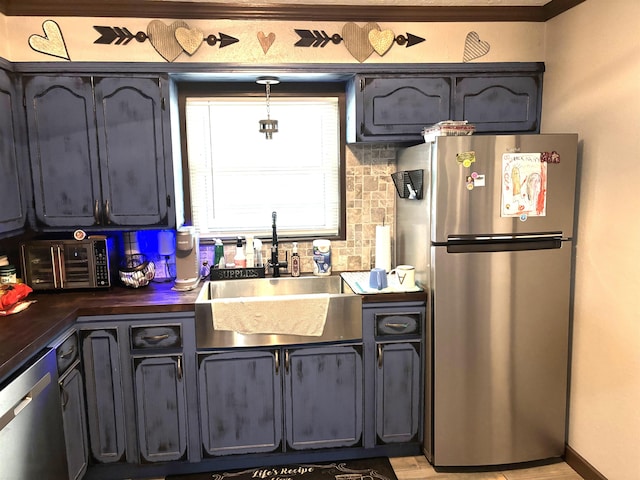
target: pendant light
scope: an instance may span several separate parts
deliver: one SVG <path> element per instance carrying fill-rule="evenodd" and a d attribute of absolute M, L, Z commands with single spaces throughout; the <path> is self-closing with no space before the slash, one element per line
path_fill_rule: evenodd
<path fill-rule="evenodd" d="M 259 77 L 256 81 L 257 84 L 265 85 L 266 93 L 266 99 L 267 119 L 259 120 L 260 130 L 259 128 L 260 133 L 264 133 L 267 140 L 272 139 L 272 134 L 278 132 L 278 121 L 270 119 L 270 94 L 271 86 L 280 83 L 279 79 L 276 77 L 266 77 Z"/>

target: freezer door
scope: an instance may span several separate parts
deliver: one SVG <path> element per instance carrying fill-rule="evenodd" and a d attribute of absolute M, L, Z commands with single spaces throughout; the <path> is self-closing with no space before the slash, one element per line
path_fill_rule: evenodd
<path fill-rule="evenodd" d="M 471 466 L 507 464 L 558 457 L 564 453 L 567 391 L 571 242 L 561 242 L 561 247 L 553 249 L 462 253 L 447 253 L 447 247 L 431 247 L 434 291 L 431 302 L 433 329 L 433 465 L 438 466 Z"/>
<path fill-rule="evenodd" d="M 431 240 L 438 243 L 445 242 L 451 236 L 479 236 L 491 234 L 525 234 L 558 232 L 568 238 L 572 237 L 573 231 L 576 173 L 577 134 L 546 134 L 542 135 L 506 135 L 492 136 L 475 135 L 467 137 L 439 137 L 434 144 L 431 159 L 432 224 Z"/>

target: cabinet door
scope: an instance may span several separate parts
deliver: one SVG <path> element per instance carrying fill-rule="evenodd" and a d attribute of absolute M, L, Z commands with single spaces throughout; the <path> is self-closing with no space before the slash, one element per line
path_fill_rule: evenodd
<path fill-rule="evenodd" d="M 96 461 L 104 463 L 116 462 L 123 459 L 125 448 L 125 433 L 123 395 L 117 336 L 116 330 L 82 331 L 83 339 L 82 344 L 86 386 L 87 412 L 91 453 Z"/>
<path fill-rule="evenodd" d="M 70 371 L 60 383 L 63 419 L 67 459 L 70 480 L 77 480 L 81 479 L 86 471 L 88 463 L 88 444 L 85 413 L 84 391 L 83 386 L 82 376 L 77 366 Z"/>
<path fill-rule="evenodd" d="M 376 403 L 376 423 L 377 443 L 391 443 L 417 441 L 419 429 L 420 395 L 420 360 L 419 353 L 420 343 L 377 343 Z"/>
<path fill-rule="evenodd" d="M 199 386 L 202 438 L 204 453 L 212 455 L 265 452 L 271 452 L 281 447 L 282 433 L 282 398 L 281 371 L 278 351 L 251 350 L 240 352 L 216 353 L 199 357 Z"/>
<path fill-rule="evenodd" d="M 170 161 L 165 154 L 162 107 L 163 99 L 158 78 L 121 77 L 117 78 L 100 78 L 95 81 L 96 114 L 99 143 L 103 206 L 107 224 L 127 226 L 146 225 L 168 225 L 167 186 L 165 163 Z"/>
<path fill-rule="evenodd" d="M 182 355 L 175 355 L 145 358 L 133 358 L 138 435 L 141 459 L 148 462 L 179 460 L 185 456 L 186 451 L 187 427 L 186 412 L 185 389 L 182 370 Z"/>
<path fill-rule="evenodd" d="M 295 450 L 352 446 L 358 445 L 362 443 L 363 396 L 362 356 L 359 346 L 339 346 L 337 347 L 312 347 L 284 350 L 285 382 L 285 418 L 287 447 Z"/>
<path fill-rule="evenodd" d="M 22 194 L 18 158 L 19 139 L 17 135 L 17 118 L 18 106 L 16 94 L 9 75 L 0 69 L 0 192 L 2 192 L 2 201 L 0 201 L 0 235 L 9 232 L 23 228 L 26 220 L 25 205 Z"/>
<path fill-rule="evenodd" d="M 456 80 L 454 107 L 454 120 L 465 120 L 476 126 L 476 133 L 539 133 L 540 128 L 541 96 L 542 79 L 541 74 L 526 76 L 483 76 L 460 78 Z"/>
<path fill-rule="evenodd" d="M 446 77 L 416 76 L 382 76 L 378 77 L 360 77 L 361 98 L 360 105 L 361 116 L 358 135 L 361 140 L 372 139 L 395 141 L 421 140 L 424 127 L 450 118 L 451 79 Z"/>
<path fill-rule="evenodd" d="M 24 80 L 31 169 L 33 177 L 35 215 L 38 226 L 63 227 L 90 227 L 98 222 L 96 211 L 101 199 L 100 192 L 97 145 L 91 79 L 87 77 L 35 76 Z"/>

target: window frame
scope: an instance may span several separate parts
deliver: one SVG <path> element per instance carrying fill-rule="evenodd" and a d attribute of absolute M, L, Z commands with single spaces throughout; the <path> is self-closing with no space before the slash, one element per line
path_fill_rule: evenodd
<path fill-rule="evenodd" d="M 184 220 L 185 224 L 192 224 L 189 166 L 188 160 L 185 107 L 187 97 L 252 97 L 265 98 L 265 87 L 254 82 L 204 81 L 202 82 L 177 82 L 178 115 L 179 119 L 181 159 L 182 195 Z M 332 240 L 346 240 L 346 207 L 346 113 L 347 109 L 346 86 L 345 81 L 325 82 L 300 81 L 292 82 L 285 81 L 273 86 L 270 93 L 271 98 L 278 97 L 312 97 L 333 96 L 338 98 L 340 130 L 338 168 L 339 181 L 338 234 L 322 237 Z M 318 237 L 314 234 L 294 236 L 283 232 L 279 239 L 285 241 L 309 241 Z M 214 240 L 204 236 L 200 243 L 209 243 Z M 232 234 L 222 240 L 235 239 L 237 235 Z M 257 236 L 269 240 L 271 237 Z"/>

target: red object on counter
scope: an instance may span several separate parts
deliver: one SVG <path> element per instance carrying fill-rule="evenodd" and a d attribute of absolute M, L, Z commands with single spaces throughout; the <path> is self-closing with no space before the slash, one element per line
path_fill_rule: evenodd
<path fill-rule="evenodd" d="M 23 283 L 14 283 L 10 284 L 7 284 L 0 286 L 0 310 L 8 310 L 16 304 L 27 297 L 32 291 L 31 287 Z"/>

